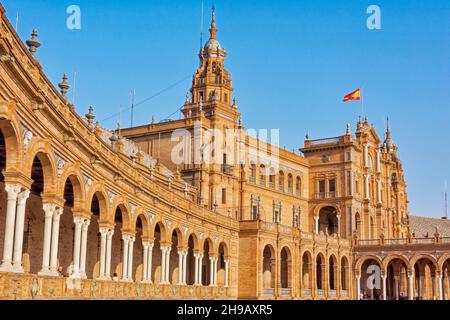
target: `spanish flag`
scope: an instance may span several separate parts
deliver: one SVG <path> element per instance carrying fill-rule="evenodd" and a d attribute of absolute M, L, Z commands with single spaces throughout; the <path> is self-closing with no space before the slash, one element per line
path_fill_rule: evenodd
<path fill-rule="evenodd" d="M 361 100 L 361 89 L 359 88 L 353 92 L 349 94 L 344 97 L 343 102 L 346 102 L 352 100 Z"/>

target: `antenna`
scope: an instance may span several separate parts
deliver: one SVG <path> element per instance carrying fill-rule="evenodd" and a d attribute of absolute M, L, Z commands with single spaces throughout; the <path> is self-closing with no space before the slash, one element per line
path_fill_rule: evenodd
<path fill-rule="evenodd" d="M 77 75 L 77 71 L 74 71 L 73 82 L 73 96 L 72 103 L 75 108 L 76 98 L 76 83 Z"/>
<path fill-rule="evenodd" d="M 131 92 L 131 127 L 133 127 L 134 116 L 134 112 L 135 98 L 136 93 L 135 89 L 132 89 Z"/>
<path fill-rule="evenodd" d="M 203 37 L 204 19 L 204 0 L 202 0 L 201 3 L 201 14 L 200 31 L 200 50 L 202 49 L 203 45 Z"/>

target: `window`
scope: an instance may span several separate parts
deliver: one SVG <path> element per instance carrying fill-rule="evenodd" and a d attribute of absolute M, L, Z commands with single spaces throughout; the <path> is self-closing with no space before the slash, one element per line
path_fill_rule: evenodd
<path fill-rule="evenodd" d="M 226 204 L 226 188 L 222 188 L 222 204 Z"/>
<path fill-rule="evenodd" d="M 319 183 L 319 193 L 325 193 L 325 180 L 320 180 Z"/>
<path fill-rule="evenodd" d="M 296 179 L 296 194 L 297 196 L 301 196 L 301 179 L 302 178 L 298 177 Z"/>
<path fill-rule="evenodd" d="M 285 192 L 284 191 L 284 172 L 282 171 L 279 172 L 279 178 L 278 176 L 279 182 L 279 191 Z"/>
<path fill-rule="evenodd" d="M 330 181 L 329 179 L 329 191 L 330 193 L 334 193 L 336 190 L 336 181 L 335 179 L 331 179 Z"/>
<path fill-rule="evenodd" d="M 346 152 L 346 161 L 351 161 L 352 160 L 351 153 L 352 152 Z"/>
<path fill-rule="evenodd" d="M 359 181 L 357 180 L 356 179 L 355 184 L 356 193 L 359 194 Z"/>
<path fill-rule="evenodd" d="M 289 193 L 293 193 L 293 178 L 292 174 L 289 174 L 288 177 L 288 191 Z"/>
<path fill-rule="evenodd" d="M 228 95 L 226 92 L 224 95 L 224 102 L 226 103 L 230 102 L 228 100 Z"/>
<path fill-rule="evenodd" d="M 352 195 L 352 189 L 351 191 L 352 181 L 352 175 L 350 171 L 348 172 L 347 173 L 347 195 Z"/>

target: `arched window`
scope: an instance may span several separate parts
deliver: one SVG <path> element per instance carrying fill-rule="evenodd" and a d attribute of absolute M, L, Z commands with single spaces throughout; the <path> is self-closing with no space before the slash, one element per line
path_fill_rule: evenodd
<path fill-rule="evenodd" d="M 266 185 L 266 169 L 265 165 L 261 164 L 259 170 L 259 183 L 260 185 L 265 187 Z"/>
<path fill-rule="evenodd" d="M 274 189 L 275 187 L 275 172 L 274 168 L 270 168 L 269 183 L 269 188 L 270 188 Z"/>
<path fill-rule="evenodd" d="M 302 194 L 301 189 L 302 185 L 301 184 L 301 179 L 302 178 L 298 177 L 296 179 L 296 194 L 297 196 L 301 196 L 301 192 Z"/>
<path fill-rule="evenodd" d="M 285 176 L 283 171 L 280 171 L 278 175 L 278 187 L 279 191 L 280 191 L 284 192 L 285 184 Z"/>
<path fill-rule="evenodd" d="M 293 193 L 293 178 L 292 174 L 288 174 L 288 193 Z"/>
<path fill-rule="evenodd" d="M 249 173 L 249 182 L 251 183 L 255 183 L 256 179 L 256 165 L 253 163 L 250 164 Z"/>

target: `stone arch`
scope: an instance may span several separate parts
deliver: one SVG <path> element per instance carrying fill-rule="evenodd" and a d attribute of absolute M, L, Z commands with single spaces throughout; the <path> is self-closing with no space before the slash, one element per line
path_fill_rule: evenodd
<path fill-rule="evenodd" d="M 125 198 L 123 197 L 117 197 L 111 206 L 112 210 L 110 213 L 111 215 L 109 218 L 109 222 L 110 224 L 114 224 L 116 217 L 117 210 L 120 209 L 121 213 L 122 223 L 122 231 L 131 233 L 131 230 L 135 229 L 132 227 L 131 220 L 131 215 L 129 206 Z"/>
<path fill-rule="evenodd" d="M 163 281 L 162 276 L 163 278 L 163 271 L 162 269 L 163 265 L 162 261 L 163 257 L 163 251 L 161 248 L 168 245 L 168 241 L 167 228 L 163 221 L 159 220 L 155 222 L 155 223 L 151 229 L 151 236 L 154 240 L 154 244 L 152 254 L 152 270 L 153 282 L 157 284 L 161 283 Z"/>
<path fill-rule="evenodd" d="M 44 187 L 44 193 L 49 194 L 54 194 L 57 185 L 56 180 L 56 159 L 55 155 L 51 149 L 49 142 L 41 140 L 35 140 L 31 145 L 27 153 L 27 159 L 25 163 L 25 172 L 28 177 L 32 177 L 32 170 L 35 163 L 36 158 L 38 159 L 42 167 L 43 174 L 45 182 Z"/>
<path fill-rule="evenodd" d="M 359 274 L 363 271 L 361 269 L 364 263 L 369 260 L 374 260 L 379 266 L 381 269 L 383 266 L 383 262 L 380 257 L 379 257 L 375 255 L 364 255 L 357 260 L 355 264 L 355 271 L 358 275 Z"/>
<path fill-rule="evenodd" d="M 194 254 L 198 253 L 199 251 L 199 240 L 197 236 L 194 232 L 191 232 L 187 238 L 187 248 L 188 252 L 186 264 L 187 269 L 186 270 L 187 280 L 187 284 L 189 285 L 193 285 L 195 281 L 195 258 Z"/>
<path fill-rule="evenodd" d="M 131 224 L 131 228 L 132 226 L 131 232 L 134 233 L 136 232 L 136 225 L 138 221 L 138 219 L 140 219 L 142 224 L 142 236 L 145 238 L 150 238 L 150 227 L 151 223 L 147 214 L 145 214 L 145 209 L 141 208 L 136 209 L 135 215 L 132 217 Z"/>
<path fill-rule="evenodd" d="M 439 264 L 435 257 L 431 256 L 433 255 L 423 254 L 419 254 L 421 255 L 416 255 L 411 258 L 410 263 L 411 268 L 413 268 L 418 261 L 423 260 L 421 259 L 427 260 L 432 263 L 432 264 L 436 270 L 442 270 L 439 268 Z"/>
<path fill-rule="evenodd" d="M 22 142 L 23 136 L 20 135 L 21 133 L 20 127 L 15 119 L 11 120 L 1 119 L 0 122 L 0 131 L 4 141 L 6 158 L 4 167 L 5 171 L 14 171 L 22 167 L 23 156 L 22 147 L 23 149 Z"/>
<path fill-rule="evenodd" d="M 209 258 L 215 255 L 216 251 L 214 247 L 214 242 L 208 237 L 206 237 L 203 242 L 202 251 L 203 249 L 202 269 L 203 269 L 201 282 L 205 286 L 210 285 L 211 283 L 211 279 L 210 275 L 211 269 L 210 259 Z"/>
<path fill-rule="evenodd" d="M 388 266 L 392 261 L 396 260 L 400 260 L 405 263 L 406 266 L 408 270 L 412 270 L 410 262 L 406 256 L 397 254 L 392 254 L 387 256 L 383 259 L 382 270 L 386 271 Z"/>
<path fill-rule="evenodd" d="M 63 199 L 65 195 L 65 188 L 68 180 L 71 184 L 73 189 L 74 204 L 73 205 L 74 210 L 78 211 L 82 211 L 85 207 L 85 184 L 83 180 L 78 173 L 74 167 L 71 167 L 61 175 L 60 181 L 60 185 L 58 195 Z"/>
<path fill-rule="evenodd" d="M 340 229 L 339 223 L 340 211 L 338 206 L 334 204 L 329 205 L 327 204 L 323 204 L 316 207 L 315 210 L 315 215 L 319 224 L 318 228 L 320 233 L 320 231 L 326 232 L 331 235 L 332 234 L 338 234 Z"/>
<path fill-rule="evenodd" d="M 450 257 L 450 254 L 449 255 L 448 253 L 441 256 L 437 262 L 438 270 L 442 271 L 444 266 L 448 259 L 449 261 Z"/>
<path fill-rule="evenodd" d="M 183 246 L 183 235 L 181 231 L 178 227 L 174 227 L 170 232 L 170 244 L 171 248 L 170 255 L 169 260 L 170 258 L 169 269 L 169 282 L 173 284 L 180 282 L 179 275 L 179 267 L 180 269 L 179 260 L 179 251 Z"/>
<path fill-rule="evenodd" d="M 92 202 L 95 196 L 97 197 L 99 209 L 99 223 L 109 223 L 111 219 L 111 215 L 109 212 L 109 203 L 107 194 L 103 187 L 99 185 L 95 185 L 90 191 L 87 196 L 86 207 L 87 211 L 92 213 Z"/>

